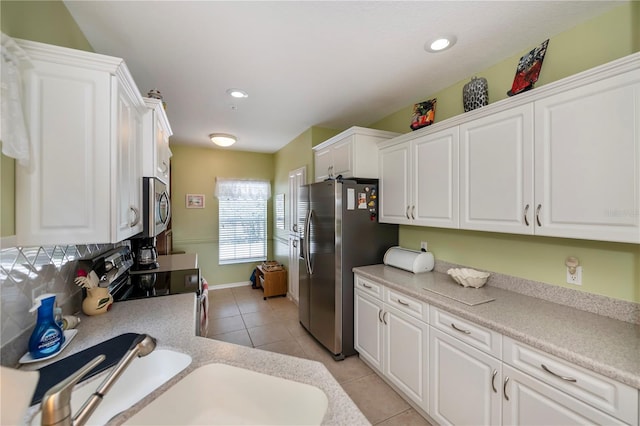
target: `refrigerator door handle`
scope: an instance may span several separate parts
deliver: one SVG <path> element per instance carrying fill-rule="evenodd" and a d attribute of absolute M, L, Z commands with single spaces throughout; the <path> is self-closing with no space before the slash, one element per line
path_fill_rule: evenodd
<path fill-rule="evenodd" d="M 307 270 L 310 275 L 313 274 L 311 263 L 310 246 L 310 235 L 311 221 L 313 213 L 313 210 L 309 209 L 305 223 L 305 245 L 304 249 L 305 253 L 305 262 Z"/>

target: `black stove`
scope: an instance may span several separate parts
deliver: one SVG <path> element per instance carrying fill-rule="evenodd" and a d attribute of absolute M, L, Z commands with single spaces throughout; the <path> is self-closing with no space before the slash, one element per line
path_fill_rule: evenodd
<path fill-rule="evenodd" d="M 79 268 L 94 270 L 100 279 L 100 287 L 107 287 L 115 302 L 185 293 L 196 293 L 199 297 L 202 293 L 200 272 L 198 268 L 192 269 L 165 271 L 156 270 L 138 271 L 131 271 L 134 261 L 129 246 L 122 246 L 100 255 L 89 261 L 82 261 Z"/>

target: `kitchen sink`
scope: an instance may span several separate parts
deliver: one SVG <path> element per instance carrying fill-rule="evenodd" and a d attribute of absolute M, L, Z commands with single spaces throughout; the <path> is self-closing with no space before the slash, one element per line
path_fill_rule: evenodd
<path fill-rule="evenodd" d="M 126 424 L 143 425 L 262 424 L 294 425 L 307 424 L 320 424 L 328 407 L 328 399 L 324 392 L 316 387 L 224 364 L 214 363 L 196 369 L 128 420 Z"/>
<path fill-rule="evenodd" d="M 190 356 L 179 352 L 163 349 L 157 349 L 142 358 L 135 358 L 109 391 L 99 406 L 89 419 L 87 425 L 104 425 L 114 416 L 129 408 L 187 367 L 192 361 Z M 93 393 L 108 373 L 106 372 L 75 386 L 71 400 L 72 413 L 75 414 L 82 405 Z M 39 412 L 32 420 L 31 425 L 40 425 L 41 416 Z"/>

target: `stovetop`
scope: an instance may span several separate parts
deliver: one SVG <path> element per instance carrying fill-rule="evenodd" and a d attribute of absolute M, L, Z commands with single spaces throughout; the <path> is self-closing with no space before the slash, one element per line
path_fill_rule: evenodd
<path fill-rule="evenodd" d="M 154 270 L 133 271 L 134 259 L 129 246 L 121 246 L 100 255 L 90 260 L 81 262 L 80 268 L 94 270 L 100 279 L 100 287 L 109 287 L 109 292 L 114 297 L 114 302 L 192 292 L 201 295 L 201 279 L 199 269 L 186 269 L 158 272 Z"/>

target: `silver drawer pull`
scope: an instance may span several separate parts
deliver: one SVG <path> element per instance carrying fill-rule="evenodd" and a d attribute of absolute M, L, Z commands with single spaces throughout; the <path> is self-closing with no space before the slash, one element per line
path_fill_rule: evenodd
<path fill-rule="evenodd" d="M 529 205 L 528 203 L 525 207 L 524 214 L 524 221 L 526 226 L 528 227 L 529 226 L 528 215 Z"/>
<path fill-rule="evenodd" d="M 365 284 L 367 283 L 362 283 L 362 285 L 364 288 L 371 289 L 372 287 L 372 286 Z"/>
<path fill-rule="evenodd" d="M 510 379 L 507 375 L 506 377 L 503 384 L 503 394 L 506 401 L 509 401 L 509 398 L 507 394 L 507 385 Z"/>
<path fill-rule="evenodd" d="M 492 376 L 491 386 L 495 394 L 496 393 L 498 392 L 495 386 L 495 379 L 497 375 L 498 371 L 494 369 Z"/>
<path fill-rule="evenodd" d="M 464 333 L 468 335 L 471 334 L 471 331 L 458 328 L 454 323 L 451 323 L 451 327 L 455 329 L 457 331 Z"/>
<path fill-rule="evenodd" d="M 560 375 L 552 371 L 547 367 L 543 364 L 541 364 L 541 368 L 548 373 L 561 379 L 565 381 L 572 382 L 577 382 L 577 379 L 570 377 Z"/>
<path fill-rule="evenodd" d="M 405 306 L 409 306 L 409 303 L 402 301 L 404 300 L 398 299 L 397 298 L 397 302 L 402 305 Z"/>

